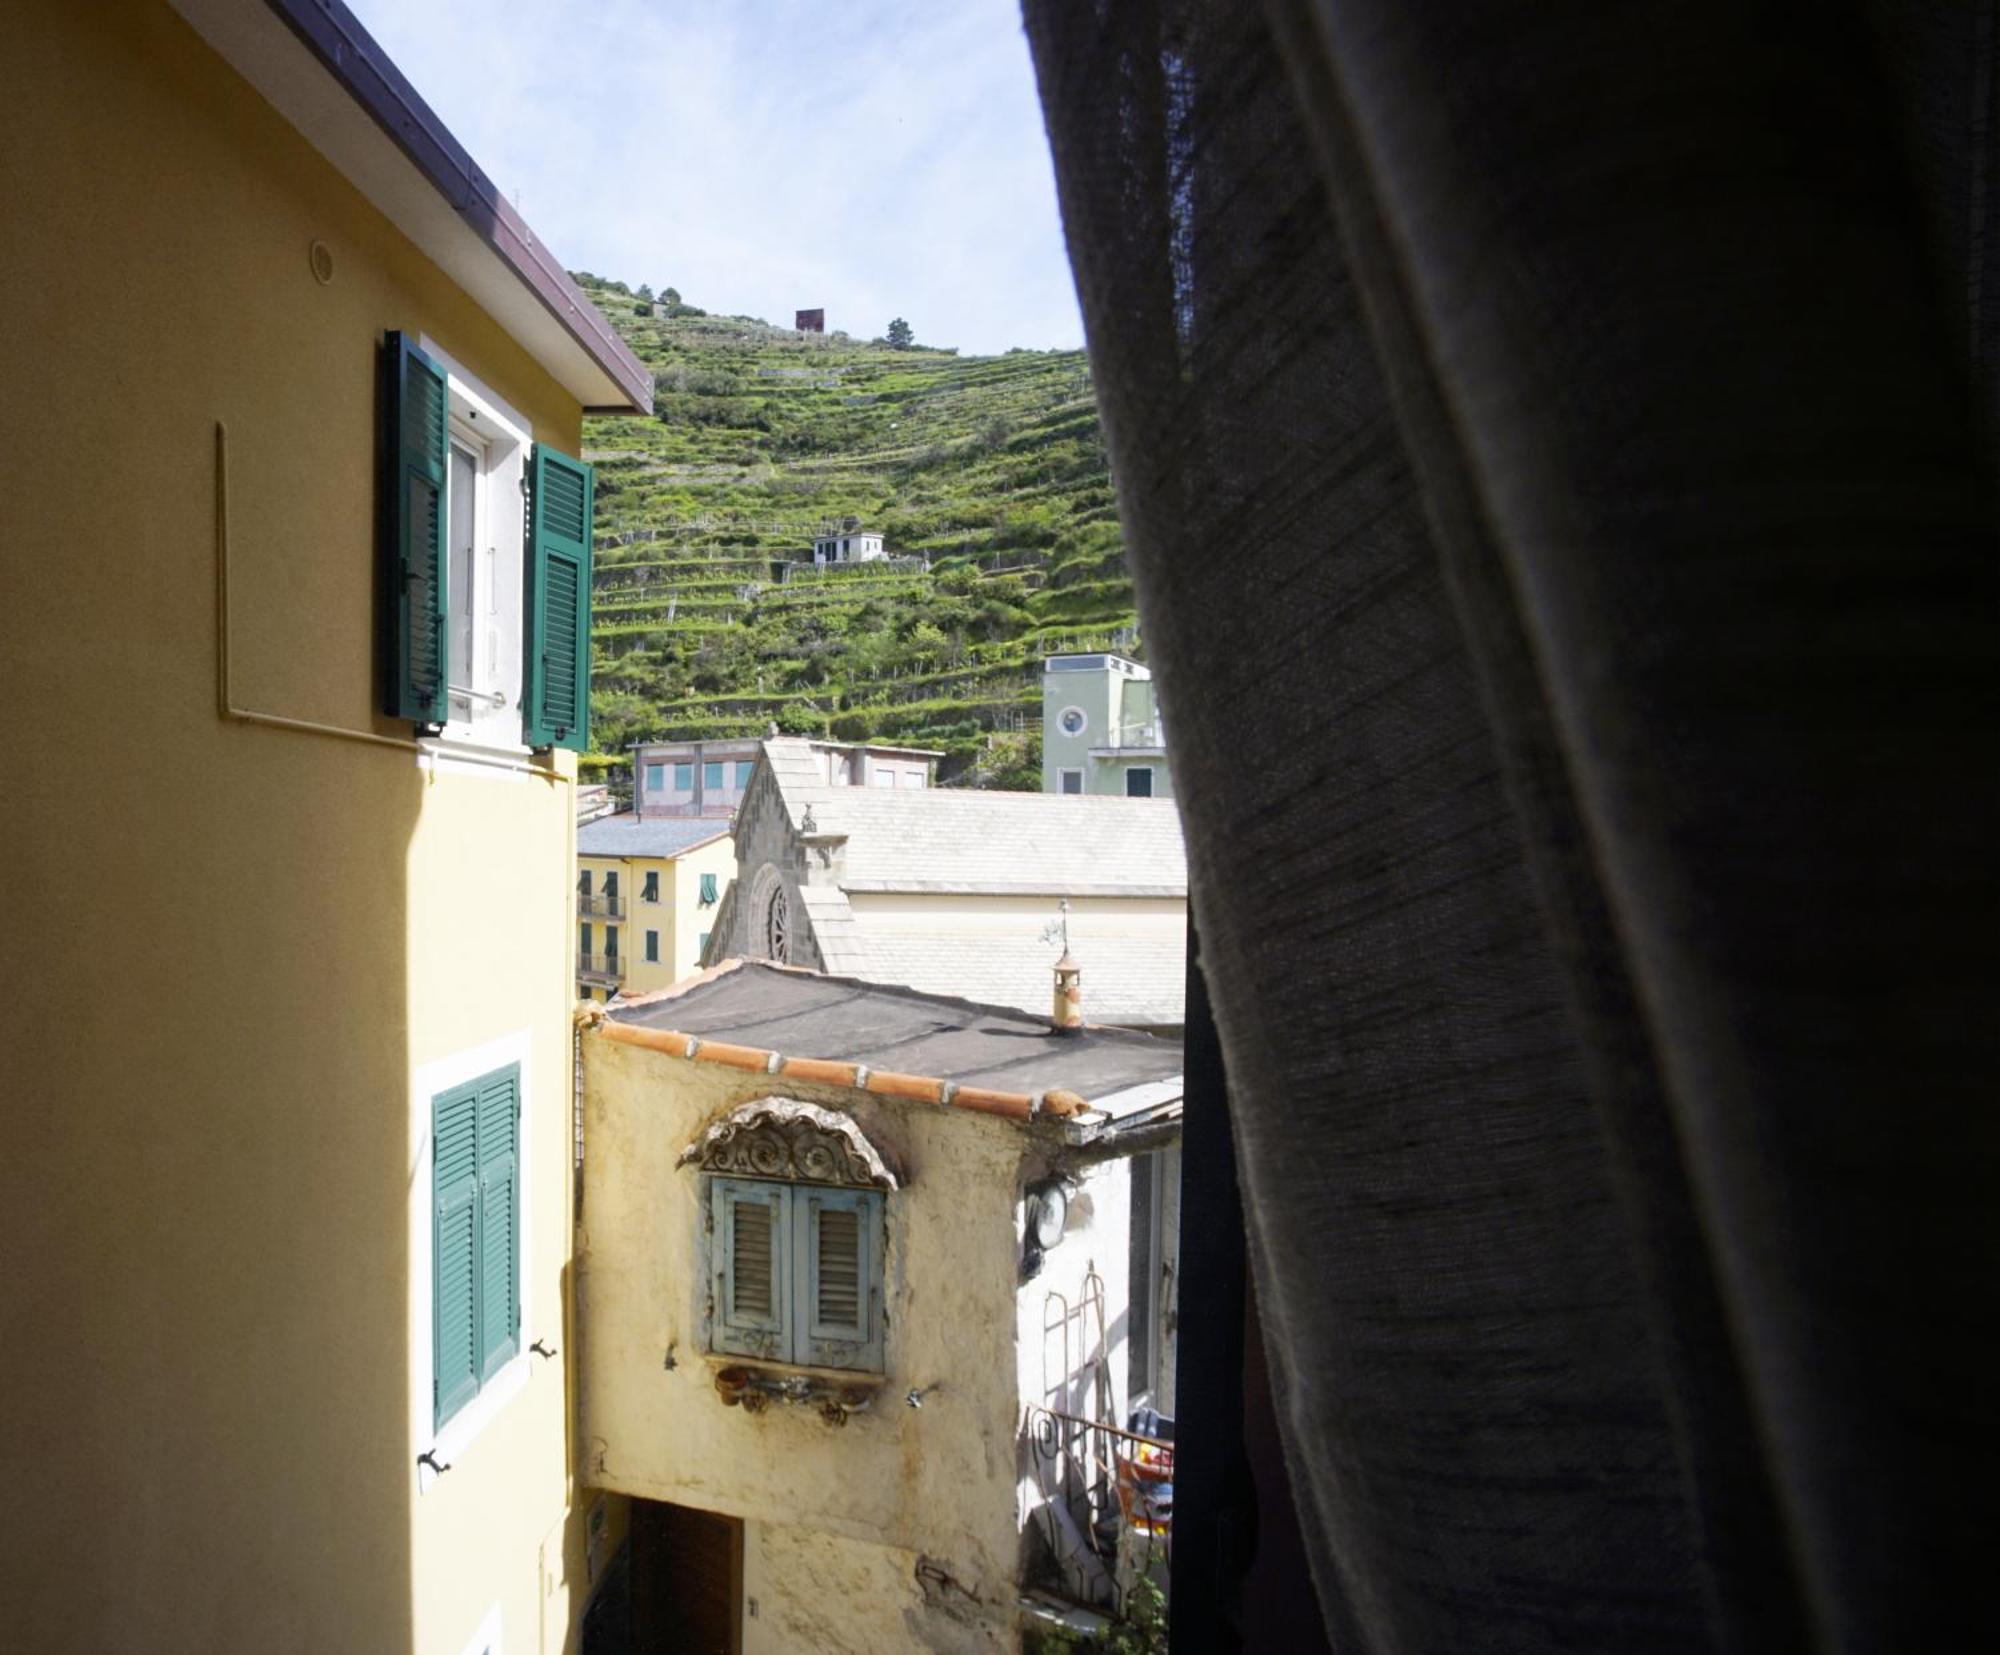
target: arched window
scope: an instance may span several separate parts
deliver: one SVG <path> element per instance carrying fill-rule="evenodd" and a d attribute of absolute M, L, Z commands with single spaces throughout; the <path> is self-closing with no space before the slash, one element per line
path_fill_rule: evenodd
<path fill-rule="evenodd" d="M 740 1106 L 710 1125 L 680 1156 L 680 1165 L 700 1168 L 704 1186 L 702 1233 L 707 1246 L 706 1345 L 710 1351 L 793 1365 L 879 1373 L 884 1371 L 883 1302 L 886 1197 L 900 1186 L 896 1172 L 850 1118 L 817 1104 L 769 1096 Z"/>
<path fill-rule="evenodd" d="M 781 881 L 772 887 L 765 904 L 762 939 L 764 956 L 777 963 L 789 963 L 791 956 L 791 911 L 788 893 Z"/>

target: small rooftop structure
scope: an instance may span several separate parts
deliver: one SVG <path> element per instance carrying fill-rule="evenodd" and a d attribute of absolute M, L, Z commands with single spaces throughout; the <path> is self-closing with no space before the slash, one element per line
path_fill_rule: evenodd
<path fill-rule="evenodd" d="M 883 560 L 887 555 L 882 533 L 857 530 L 843 530 L 814 537 L 813 560 L 816 566 L 838 565 Z"/>
<path fill-rule="evenodd" d="M 577 853 L 582 856 L 650 857 L 671 858 L 730 834 L 728 822 L 714 818 L 641 818 L 626 812 L 602 817 L 580 825 L 577 832 Z"/>
<path fill-rule="evenodd" d="M 948 996 L 757 961 L 730 960 L 683 984 L 608 1009 L 599 1028 L 608 1037 L 703 1061 L 1027 1120 L 1044 1116 L 1066 1120 L 1073 1134 L 1092 1137 L 1179 1118 L 1182 1060 L 1179 1043 L 1123 1029 L 1093 1028 L 1057 1035 L 1046 1018 Z"/>
<path fill-rule="evenodd" d="M 265 0 L 261 5 L 221 0 L 171 0 L 190 25 L 385 216 L 502 326 L 523 349 L 591 412 L 644 413 L 652 408 L 652 373 L 623 340 L 345 4 L 335 0 Z"/>

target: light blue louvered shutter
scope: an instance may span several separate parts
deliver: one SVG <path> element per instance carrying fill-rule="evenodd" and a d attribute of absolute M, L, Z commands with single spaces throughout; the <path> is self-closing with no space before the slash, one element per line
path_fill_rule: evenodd
<path fill-rule="evenodd" d="M 519 1066 L 511 1065 L 476 1082 L 478 1093 L 480 1316 L 478 1345 L 482 1385 L 520 1350 Z"/>
<path fill-rule="evenodd" d="M 789 1243 L 792 1190 L 784 1185 L 753 1180 L 711 1179 L 711 1349 L 783 1362 L 791 1359 L 791 1249 Z"/>
<path fill-rule="evenodd" d="M 444 372 L 400 332 L 391 331 L 383 344 L 378 480 L 383 708 L 387 715 L 427 727 L 444 724 L 447 714 L 446 652 L 447 604 L 446 498 L 448 453 L 448 387 Z"/>
<path fill-rule="evenodd" d="M 533 450 L 525 564 L 524 651 L 524 739 L 530 747 L 561 746 L 582 752 L 588 741 L 591 603 L 593 472 L 589 466 L 540 443 Z"/>
<path fill-rule="evenodd" d="M 434 1427 L 442 1427 L 480 1388 L 479 1334 L 478 1087 L 476 1083 L 447 1090 L 433 1098 L 433 1313 Z"/>
<path fill-rule="evenodd" d="M 882 1368 L 881 1309 L 881 1197 L 879 1192 L 801 1186 L 795 1191 L 794 1240 L 794 1360 L 805 1365 L 878 1371 Z"/>

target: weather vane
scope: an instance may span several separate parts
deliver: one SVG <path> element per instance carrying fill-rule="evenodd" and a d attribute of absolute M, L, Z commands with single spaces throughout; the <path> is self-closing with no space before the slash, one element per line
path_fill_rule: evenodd
<path fill-rule="evenodd" d="M 1067 921 L 1070 905 L 1068 898 L 1059 901 L 1059 915 L 1045 926 L 1041 939 L 1046 943 L 1061 941 L 1063 952 L 1066 956 L 1069 951 L 1069 941 L 1067 933 Z"/>

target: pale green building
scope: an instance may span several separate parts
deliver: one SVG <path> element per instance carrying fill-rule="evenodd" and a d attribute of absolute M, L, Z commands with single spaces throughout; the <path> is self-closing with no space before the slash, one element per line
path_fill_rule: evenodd
<path fill-rule="evenodd" d="M 1055 793 L 1171 798 L 1172 789 L 1163 732 L 1149 668 L 1111 653 L 1052 656 L 1044 661 L 1043 718 L 1043 789 Z"/>

